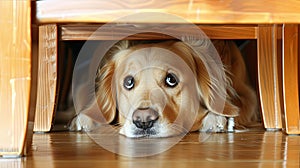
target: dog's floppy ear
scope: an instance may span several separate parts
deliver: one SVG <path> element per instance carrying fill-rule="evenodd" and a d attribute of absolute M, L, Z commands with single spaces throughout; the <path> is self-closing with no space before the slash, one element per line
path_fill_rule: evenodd
<path fill-rule="evenodd" d="M 83 129 L 88 130 L 92 130 L 95 125 L 100 124 L 109 123 L 114 120 L 116 113 L 116 105 L 114 95 L 114 91 L 112 83 L 112 79 L 114 72 L 114 61 L 108 61 L 104 66 L 98 68 L 95 81 L 96 87 L 94 83 L 86 82 L 76 89 L 75 95 L 76 99 L 76 108 L 79 112 L 69 124 L 71 130 L 79 130 Z M 78 126 L 83 128 L 78 129 Z"/>
<path fill-rule="evenodd" d="M 130 45 L 128 41 L 120 41 L 111 48 L 104 57 L 104 59 L 99 66 L 96 76 L 96 79 L 95 83 L 96 83 L 95 89 L 96 93 L 96 99 L 97 101 L 93 103 L 91 107 L 95 108 L 95 103 L 99 107 L 100 111 L 102 114 L 107 123 L 111 123 L 115 118 L 117 113 L 116 96 L 116 88 L 113 77 L 114 77 L 115 70 L 116 66 L 117 55 L 130 47 Z M 94 116 L 92 116 L 98 118 L 100 117 Z"/>
<path fill-rule="evenodd" d="M 106 62 L 103 66 L 98 69 L 96 80 L 96 98 L 97 102 L 96 102 L 101 112 L 107 123 L 109 123 L 113 121 L 116 116 L 116 107 L 115 90 L 114 85 L 113 78 L 115 67 L 115 62 L 111 60 Z"/>
<path fill-rule="evenodd" d="M 206 39 L 205 40 L 194 42 L 176 42 L 177 47 L 181 49 L 181 51 L 192 56 L 192 63 L 188 63 L 194 73 L 197 80 L 198 92 L 201 106 L 210 112 L 216 113 L 216 114 L 229 117 L 238 115 L 238 109 L 235 105 L 231 103 L 231 99 L 235 94 L 231 86 L 230 79 L 226 75 L 224 66 L 214 60 L 215 58 L 210 54 L 215 54 L 217 53 L 214 49 L 210 40 Z M 224 111 L 216 110 L 216 105 L 222 105 Z M 216 102 L 216 94 L 220 99 L 226 102 Z M 224 87 L 225 88 L 220 88 L 222 82 Z M 219 75 L 218 77 L 215 77 L 214 74 Z M 212 70 L 214 72 L 208 72 Z"/>

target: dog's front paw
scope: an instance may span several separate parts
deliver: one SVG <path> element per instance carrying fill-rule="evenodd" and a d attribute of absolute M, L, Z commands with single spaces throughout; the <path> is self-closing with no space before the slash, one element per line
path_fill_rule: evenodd
<path fill-rule="evenodd" d="M 96 122 L 86 115 L 82 114 L 79 114 L 75 117 L 74 117 L 68 126 L 68 129 L 71 131 L 83 131 L 87 132 L 91 131 L 99 125 L 100 124 Z"/>
<path fill-rule="evenodd" d="M 213 113 L 209 113 L 203 118 L 202 123 L 202 125 L 199 131 L 202 132 L 225 132 L 226 130 L 227 120 L 225 116 L 221 116 Z"/>

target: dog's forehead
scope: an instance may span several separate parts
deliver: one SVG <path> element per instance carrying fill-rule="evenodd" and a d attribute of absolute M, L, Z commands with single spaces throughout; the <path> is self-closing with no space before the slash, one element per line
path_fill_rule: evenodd
<path fill-rule="evenodd" d="M 156 68 L 154 67 L 162 68 L 166 67 L 167 68 L 173 68 L 181 70 L 185 68 L 188 68 L 188 66 L 181 57 L 176 54 L 173 52 L 167 49 L 158 47 L 145 47 L 147 48 L 142 48 L 132 51 L 127 57 L 124 61 L 124 64 L 129 65 L 133 65 L 137 68 L 144 68 L 149 67 Z"/>

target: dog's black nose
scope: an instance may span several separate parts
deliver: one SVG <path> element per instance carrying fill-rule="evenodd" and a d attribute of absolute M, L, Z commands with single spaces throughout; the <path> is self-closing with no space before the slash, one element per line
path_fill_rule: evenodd
<path fill-rule="evenodd" d="M 140 128 L 144 130 L 151 128 L 153 125 L 158 119 L 158 112 L 150 108 L 141 108 L 134 111 L 134 112 L 132 116 L 133 122 L 136 126 L 136 127 Z"/>

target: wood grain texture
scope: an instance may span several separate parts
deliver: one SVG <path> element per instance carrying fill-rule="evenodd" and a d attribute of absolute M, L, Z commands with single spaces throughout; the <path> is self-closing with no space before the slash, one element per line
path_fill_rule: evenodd
<path fill-rule="evenodd" d="M 277 36 L 277 25 L 272 26 L 268 25 L 260 25 L 258 28 L 258 38 L 257 43 L 258 55 L 257 53 L 258 59 L 258 75 L 259 93 L 261 105 L 262 114 L 265 128 L 268 129 L 278 129 L 282 128 L 281 109 L 281 104 L 280 93 L 281 91 L 279 86 L 278 73 L 277 64 L 278 66 L 277 60 L 278 56 L 277 44 L 278 37 Z"/>
<path fill-rule="evenodd" d="M 30 25 L 31 21 L 30 8 L 30 0 L 12 0 L 8 1 L 0 1 L 0 24 L 1 28 L 0 35 L 0 117 L 0 156 L 9 157 L 15 157 L 24 154 L 27 143 L 26 136 L 29 125 L 28 122 L 30 98 L 31 76 L 31 34 Z"/>
<path fill-rule="evenodd" d="M 57 83 L 57 62 L 58 64 L 57 57 L 57 26 L 54 24 L 48 25 L 39 26 L 39 44 L 38 51 L 39 61 L 38 78 L 37 97 L 35 118 L 34 129 L 35 132 L 46 132 L 50 131 L 52 124 L 53 117 L 55 112 L 56 93 Z"/>
<path fill-rule="evenodd" d="M 283 92 L 285 116 L 285 130 L 287 134 L 300 134 L 300 125 L 299 102 L 299 93 L 298 86 L 299 82 L 298 75 L 298 67 L 299 69 L 298 61 L 299 47 L 298 40 L 299 36 L 298 31 L 298 25 L 290 25 L 288 24 L 283 26 Z"/>
<path fill-rule="evenodd" d="M 101 24 L 68 24 L 64 25 L 61 25 L 61 40 L 118 40 L 125 35 L 136 32 L 141 30 L 136 27 L 142 27 L 138 24 L 131 24 L 119 26 L 120 27 L 111 25 L 114 28 L 110 28 L 110 26 L 101 27 Z M 237 25 L 198 25 L 199 29 L 203 31 L 209 38 L 214 39 L 256 39 L 257 37 L 256 30 L 258 25 L 245 25 L 241 26 Z M 153 39 L 166 39 L 175 38 L 164 34 L 160 34 L 152 32 L 145 32 L 137 34 L 128 37 L 125 39 L 132 40 L 141 40 L 145 39 L 149 40 Z M 189 26 L 177 24 L 169 24 L 164 26 L 168 27 L 167 28 L 179 34 L 185 34 L 189 27 Z M 146 27 L 148 24 L 141 24 Z"/>
<path fill-rule="evenodd" d="M 207 24 L 252 24 L 292 23 L 300 23 L 300 1 L 296 0 L 278 0 L 274 1 L 264 0 L 221 0 L 199 0 L 195 1 L 187 0 L 170 0 L 166 1 L 154 0 L 149 1 L 143 0 L 139 1 L 135 0 L 124 1 L 120 0 L 103 1 L 93 0 L 63 0 L 45 0 L 36 2 L 37 12 L 37 19 L 38 23 L 78 23 L 82 22 L 89 23 L 103 23 L 110 22 L 116 19 L 127 15 L 140 13 L 141 12 L 158 12 L 167 13 L 178 16 L 190 22 L 198 24 L 204 23 Z M 143 17 L 138 20 L 127 20 L 128 22 L 132 21 L 137 22 L 176 23 L 181 22 L 173 19 L 168 19 L 159 17 L 155 18 L 147 18 Z"/>
<path fill-rule="evenodd" d="M 24 167 L 61 168 L 70 167 L 75 168 L 88 167 L 99 168 L 101 167 L 114 168 L 118 167 L 125 168 L 129 167 L 136 168 L 142 167 L 147 168 L 159 167 L 164 168 L 200 167 L 211 168 L 258 167 L 266 168 L 273 167 L 293 167 L 298 168 L 300 163 L 299 160 L 299 150 L 300 136 L 287 136 L 281 132 L 249 131 L 251 132 L 238 133 L 206 134 L 192 133 L 183 138 L 180 142 L 167 151 L 153 156 L 136 158 L 121 156 L 110 152 L 95 143 L 87 134 L 77 133 L 60 133 L 38 134 L 34 135 L 33 147 L 30 153 L 30 158 L 15 160 L 5 160 L 0 163 L 10 165 L 19 165 Z M 117 149 L 127 149 L 131 151 L 140 150 L 144 149 L 128 149 L 124 143 L 114 147 Z M 156 144 L 159 146 L 169 145 L 166 143 Z M 127 138 L 128 142 L 137 140 Z"/>

